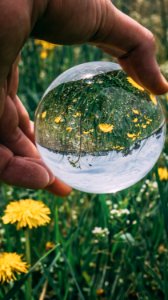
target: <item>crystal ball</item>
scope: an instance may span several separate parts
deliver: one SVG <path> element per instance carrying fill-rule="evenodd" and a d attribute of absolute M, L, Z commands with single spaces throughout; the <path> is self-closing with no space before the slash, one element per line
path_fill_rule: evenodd
<path fill-rule="evenodd" d="M 111 62 L 92 62 L 78 65 L 64 72 L 53 81 L 44 94 L 41 101 L 38 106 L 35 118 L 35 128 L 36 144 L 42 158 L 45 163 L 53 173 L 57 177 L 75 189 L 87 192 L 96 193 L 113 193 L 126 188 L 134 184 L 144 177 L 151 169 L 158 159 L 163 148 L 165 137 L 165 120 L 161 105 L 154 95 L 148 92 L 131 78 L 121 69 L 119 65 Z"/>

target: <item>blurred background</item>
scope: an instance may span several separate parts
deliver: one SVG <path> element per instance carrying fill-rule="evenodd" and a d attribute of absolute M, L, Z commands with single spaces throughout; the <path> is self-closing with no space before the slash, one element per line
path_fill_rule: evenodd
<path fill-rule="evenodd" d="M 69 197 L 63 199 L 52 195 L 45 191 L 37 190 L 37 191 L 9 186 L 1 183 L 0 198 L 0 215 L 4 215 L 6 206 L 13 200 L 28 199 L 41 200 L 48 206 L 51 212 L 51 222 L 45 226 L 29 229 L 29 235 L 25 234 L 25 228 L 17 230 L 15 226 L 11 224 L 4 225 L 0 220 L 0 240 L 1 252 L 16 252 L 22 255 L 23 259 L 28 261 L 30 267 L 27 275 L 17 275 L 17 282 L 3 283 L 0 288 L 0 299 L 35 299 L 72 300 L 83 299 L 94 300 L 98 299 L 103 300 L 168 300 L 168 145 L 167 140 L 159 162 L 144 179 L 129 189 L 110 195 L 87 194 L 74 190 Z M 42 41 L 34 40 L 29 40 L 23 49 L 20 65 L 20 73 L 19 96 L 29 112 L 33 121 L 36 108 L 45 90 L 54 78 L 67 69 L 80 63 L 98 60 L 105 61 L 115 61 L 115 59 L 88 45 L 70 46 L 53 45 Z M 168 0 L 133 0 L 117 0 L 112 3 L 145 26 L 154 33 L 157 45 L 157 57 L 164 74 L 168 75 Z M 160 97 L 167 119 L 168 113 L 168 94 Z"/>

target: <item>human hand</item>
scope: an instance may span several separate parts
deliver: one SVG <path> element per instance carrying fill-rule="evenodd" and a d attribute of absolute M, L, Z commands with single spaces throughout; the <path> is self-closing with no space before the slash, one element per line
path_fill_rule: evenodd
<path fill-rule="evenodd" d="M 133 20 L 116 9 L 109 0 L 47 0 L 43 1 L 37 0 L 35 1 L 17 0 L 14 6 L 12 0 L 1 0 L 0 7 L 0 24 L 1 28 L 0 43 L 0 124 L 0 140 L 1 144 L 0 149 L 1 160 L 0 165 L 0 179 L 10 184 L 19 185 L 31 188 L 46 188 L 57 194 L 67 195 L 71 189 L 55 178 L 40 159 L 34 144 L 34 135 L 29 118 L 22 104 L 16 95 L 18 79 L 16 57 L 23 46 L 26 40 L 30 35 L 35 37 L 59 44 L 90 43 L 117 57 L 119 62 L 131 77 L 155 94 L 160 94 L 168 91 L 168 84 L 161 74 L 155 58 L 155 46 L 152 34 L 146 29 Z"/>
<path fill-rule="evenodd" d="M 121 12 L 112 4 L 110 0 L 59 0 L 49 0 L 44 16 L 38 20 L 32 32 L 32 35 L 38 38 L 44 39 L 57 44 L 67 44 L 84 43 L 88 42 L 99 47 L 111 55 L 117 57 L 120 64 L 127 73 L 136 81 L 154 94 L 161 94 L 168 91 L 168 84 L 161 74 L 155 57 L 155 43 L 154 38 L 151 32 L 129 17 Z"/>
<path fill-rule="evenodd" d="M 33 125 L 30 120 L 28 114 L 17 95 L 16 95 L 18 83 L 18 74 L 17 59 L 13 66 L 3 89 L 3 93 L 1 95 L 1 100 L 4 104 L 4 106 L 1 110 L 0 127 L 0 180 L 1 180 L 9 184 L 37 189 L 44 188 L 55 194 L 63 196 L 67 195 L 72 190 L 70 188 L 60 181 L 56 179 L 42 161 L 34 144 L 34 134 Z"/>

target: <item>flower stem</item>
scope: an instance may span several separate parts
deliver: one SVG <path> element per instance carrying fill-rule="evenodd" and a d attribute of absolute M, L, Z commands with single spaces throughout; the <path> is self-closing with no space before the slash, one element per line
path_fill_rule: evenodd
<path fill-rule="evenodd" d="M 30 241 L 30 233 L 28 228 L 26 228 L 25 231 L 25 236 L 26 242 L 25 246 L 26 258 L 27 262 L 31 267 L 31 258 Z M 25 286 L 25 299 L 28 300 L 32 300 L 32 278 L 31 273 L 27 280 Z"/>

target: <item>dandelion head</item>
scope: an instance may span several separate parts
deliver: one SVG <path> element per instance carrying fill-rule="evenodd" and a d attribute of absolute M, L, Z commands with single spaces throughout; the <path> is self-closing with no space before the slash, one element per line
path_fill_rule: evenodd
<path fill-rule="evenodd" d="M 167 181 L 168 179 L 168 169 L 165 167 L 159 167 L 158 170 L 158 174 L 161 181 L 165 181 L 163 180 Z"/>
<path fill-rule="evenodd" d="M 56 117 L 54 121 L 55 121 L 56 124 L 58 124 L 62 122 L 62 118 L 63 117 L 59 116 L 57 117 Z"/>
<path fill-rule="evenodd" d="M 112 131 L 114 127 L 112 124 L 100 123 L 98 126 L 100 130 L 101 131 L 107 133 L 112 132 Z"/>
<path fill-rule="evenodd" d="M 48 52 L 46 50 L 42 50 L 40 54 L 40 58 L 43 60 L 45 60 L 48 56 Z"/>
<path fill-rule="evenodd" d="M 2 218 L 4 224 L 17 224 L 17 229 L 23 228 L 24 227 L 28 227 L 31 229 L 35 227 L 37 227 L 48 224 L 50 221 L 50 211 L 49 209 L 43 202 L 30 199 L 20 199 L 22 200 L 10 202 L 7 206 L 4 215 Z"/>
<path fill-rule="evenodd" d="M 22 261 L 21 255 L 19 255 L 16 253 L 11 253 L 4 252 L 0 253 L 0 283 L 11 282 L 9 281 L 16 280 L 15 274 L 27 273 L 28 269 L 28 266 L 26 262 Z"/>

